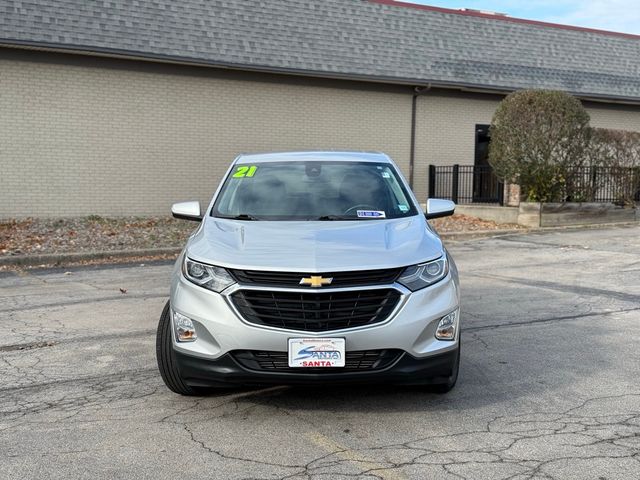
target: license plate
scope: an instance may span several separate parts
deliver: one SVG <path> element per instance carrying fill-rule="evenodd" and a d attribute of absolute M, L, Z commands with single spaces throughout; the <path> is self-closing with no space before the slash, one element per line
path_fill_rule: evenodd
<path fill-rule="evenodd" d="M 345 367 L 345 338 L 290 338 L 288 341 L 288 361 L 289 367 L 300 368 L 320 368 Z"/>

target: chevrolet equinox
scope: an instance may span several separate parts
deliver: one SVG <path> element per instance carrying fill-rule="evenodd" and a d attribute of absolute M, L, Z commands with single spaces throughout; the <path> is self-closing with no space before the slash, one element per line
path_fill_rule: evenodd
<path fill-rule="evenodd" d="M 242 155 L 233 162 L 203 215 L 198 202 L 174 203 L 172 210 L 174 217 L 199 221 L 199 226 L 189 238 L 173 269 L 170 296 L 159 321 L 156 346 L 159 369 L 165 384 L 173 391 L 187 396 L 213 388 L 244 385 L 388 383 L 406 385 L 428 385 L 430 390 L 444 393 L 452 389 L 457 380 L 460 355 L 459 283 L 456 266 L 427 219 L 453 214 L 455 205 L 447 200 L 428 199 L 425 214 L 393 161 L 385 154 L 354 152 L 294 152 Z"/>

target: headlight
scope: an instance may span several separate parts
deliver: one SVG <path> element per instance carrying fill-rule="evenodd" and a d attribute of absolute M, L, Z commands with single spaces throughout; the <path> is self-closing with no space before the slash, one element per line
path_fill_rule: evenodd
<path fill-rule="evenodd" d="M 413 291 L 421 289 L 434 284 L 443 279 L 449 273 L 449 268 L 446 255 L 436 260 L 427 263 L 411 266 L 406 268 L 399 278 L 398 282 Z"/>
<path fill-rule="evenodd" d="M 185 256 L 183 267 L 183 274 L 188 280 L 200 286 L 218 293 L 236 282 L 225 269 L 220 267 L 208 265 L 193 261 Z"/>

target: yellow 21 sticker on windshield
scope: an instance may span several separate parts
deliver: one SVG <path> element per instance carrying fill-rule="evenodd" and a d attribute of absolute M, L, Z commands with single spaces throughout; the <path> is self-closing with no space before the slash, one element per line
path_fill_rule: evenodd
<path fill-rule="evenodd" d="M 236 171 L 233 175 L 233 178 L 253 177 L 258 167 L 254 166 L 238 166 Z"/>

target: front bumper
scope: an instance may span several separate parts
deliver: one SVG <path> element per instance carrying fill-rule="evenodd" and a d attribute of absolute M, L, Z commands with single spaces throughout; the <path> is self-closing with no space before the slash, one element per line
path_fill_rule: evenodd
<path fill-rule="evenodd" d="M 290 373 L 270 372 L 251 370 L 240 365 L 231 353 L 227 353 L 215 360 L 207 360 L 175 351 L 176 361 L 183 381 L 193 387 L 227 387 L 243 385 L 308 385 L 321 384 L 325 382 L 333 384 L 366 384 L 381 383 L 399 385 L 425 385 L 446 383 L 453 372 L 457 361 L 458 349 L 441 354 L 420 359 L 405 353 L 395 362 L 385 369 L 359 372 L 337 372 L 308 373 L 303 370 L 299 373 Z"/>
<path fill-rule="evenodd" d="M 188 282 L 177 267 L 173 275 L 170 301 L 172 309 L 192 319 L 198 339 L 190 343 L 179 343 L 173 338 L 173 347 L 179 367 L 186 381 L 193 386 L 220 383 L 311 383 L 319 381 L 339 382 L 364 381 L 390 381 L 396 383 L 439 383 L 448 376 L 459 347 L 460 317 L 454 341 L 442 341 L 435 338 L 436 327 L 442 317 L 459 308 L 459 288 L 454 271 L 433 286 L 412 293 L 400 284 L 383 286 L 396 289 L 403 295 L 396 308 L 387 320 L 376 324 L 327 332 L 303 332 L 247 323 L 238 313 L 228 297 L 234 289 L 247 287 L 231 287 L 221 294 L 212 292 Z M 237 363 L 229 352 L 240 350 L 287 352 L 289 338 L 310 338 L 338 337 L 345 339 L 346 351 L 361 351 L 395 349 L 405 352 L 396 363 L 385 369 L 368 372 L 287 373 L 252 371 Z"/>

